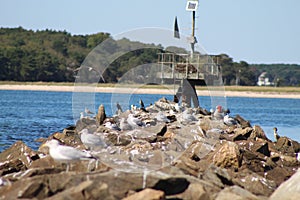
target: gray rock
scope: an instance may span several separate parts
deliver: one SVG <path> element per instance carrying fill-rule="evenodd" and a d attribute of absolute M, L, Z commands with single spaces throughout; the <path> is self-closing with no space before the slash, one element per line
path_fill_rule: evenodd
<path fill-rule="evenodd" d="M 280 185 L 270 197 L 270 200 L 299 200 L 300 198 L 300 169 L 298 169 L 298 170 L 291 178 Z"/>
<path fill-rule="evenodd" d="M 96 125 L 97 123 L 95 119 L 94 118 L 86 117 L 88 118 L 83 118 L 78 120 L 76 123 L 76 129 L 78 132 L 93 125 Z"/>
<path fill-rule="evenodd" d="M 209 200 L 211 199 L 210 196 L 203 185 L 199 183 L 191 183 L 186 190 L 182 193 L 177 195 L 169 196 L 167 197 L 171 199 L 173 198 L 176 199 L 196 200 Z"/>
<path fill-rule="evenodd" d="M 287 137 L 280 137 L 275 144 L 275 148 L 279 151 L 286 153 L 298 153 L 300 149 L 300 144 L 298 142 L 291 139 Z"/>
<path fill-rule="evenodd" d="M 224 189 L 219 193 L 216 199 L 217 200 L 246 200 L 244 199 L 251 200 L 257 200 L 261 198 L 259 198 L 250 192 L 238 186 L 232 186 Z"/>
<path fill-rule="evenodd" d="M 251 126 L 250 122 L 246 120 L 242 117 L 240 115 L 236 115 L 235 118 L 242 127 L 242 128 L 251 127 Z"/>
<path fill-rule="evenodd" d="M 234 184 L 239 186 L 256 195 L 267 196 L 269 196 L 273 193 L 277 186 L 275 182 L 267 179 L 253 172 L 249 172 L 245 174 L 241 173 L 239 173 L 237 178 L 233 179 L 233 182 Z"/>
<path fill-rule="evenodd" d="M 105 109 L 103 105 L 101 104 L 98 109 L 98 112 L 96 116 L 96 120 L 98 125 L 102 125 L 104 120 L 105 120 L 106 116 Z"/>
<path fill-rule="evenodd" d="M 70 199 L 83 200 L 87 199 L 96 200 L 100 199 L 107 200 L 112 200 L 116 199 L 109 193 L 108 185 L 104 183 L 95 183 L 97 182 L 87 180 L 82 182 L 77 185 L 72 187 L 65 190 L 64 191 L 52 196 L 46 199 L 51 200 L 61 200 Z"/>
<path fill-rule="evenodd" d="M 25 170 L 31 166 L 32 161 L 39 159 L 39 155 L 34 151 L 22 142 L 18 141 L 15 143 L 9 148 L 4 151 L 0 154 L 0 175 L 4 176 L 3 175 L 11 173 L 20 171 Z"/>
<path fill-rule="evenodd" d="M 226 169 L 220 168 L 213 165 L 210 165 L 205 171 L 203 177 L 203 179 L 211 182 L 217 186 L 221 188 L 225 188 L 224 187 L 229 185 L 229 186 L 233 185 L 232 179 L 230 175 L 228 173 Z"/>
<path fill-rule="evenodd" d="M 267 141 L 271 142 L 272 141 L 268 139 L 264 131 L 260 126 L 256 125 L 254 125 L 253 128 L 253 130 L 250 136 L 250 138 L 256 140 L 258 138 L 260 138 Z"/>
<path fill-rule="evenodd" d="M 235 132 L 235 134 L 232 139 L 234 140 L 232 141 L 243 140 L 247 140 L 250 136 L 253 130 L 253 128 L 249 127 L 245 127 L 247 128 L 239 128 L 235 129 L 234 134 Z"/>
<path fill-rule="evenodd" d="M 125 146 L 131 143 L 132 139 L 133 138 L 129 135 L 122 133 L 109 133 L 106 138 L 107 138 L 107 141 L 108 145 L 121 146 Z"/>
<path fill-rule="evenodd" d="M 148 188 L 147 188 L 143 190 L 127 197 L 125 198 L 122 199 L 124 200 L 161 200 L 165 199 L 165 196 L 163 191 L 156 190 Z"/>

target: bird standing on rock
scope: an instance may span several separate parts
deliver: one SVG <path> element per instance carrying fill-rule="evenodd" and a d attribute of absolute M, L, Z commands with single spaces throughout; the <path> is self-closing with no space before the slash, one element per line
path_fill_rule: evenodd
<path fill-rule="evenodd" d="M 88 115 L 92 114 L 91 115 L 95 113 L 91 112 L 88 108 L 85 108 L 85 113 Z"/>
<path fill-rule="evenodd" d="M 193 113 L 192 109 L 188 108 L 190 109 L 186 109 L 182 114 L 182 120 L 185 122 L 190 122 L 197 121 L 197 119 L 193 114 Z"/>
<path fill-rule="evenodd" d="M 98 149 L 105 147 L 106 147 L 106 142 L 105 144 L 104 138 L 98 135 L 95 135 L 89 132 L 88 129 L 84 129 L 79 132 L 80 134 L 80 138 L 83 144 L 86 148 L 91 150 Z"/>
<path fill-rule="evenodd" d="M 156 116 L 157 117 L 155 117 L 158 121 L 163 122 L 169 123 L 171 121 L 166 117 L 168 116 L 164 115 L 165 114 L 161 111 L 159 111 Z"/>
<path fill-rule="evenodd" d="M 128 124 L 132 127 L 135 128 L 145 126 L 145 124 L 139 119 L 133 116 L 133 114 L 129 114 L 127 120 Z"/>
<path fill-rule="evenodd" d="M 49 153 L 52 158 L 56 161 L 63 162 L 67 163 L 67 167 L 66 171 L 69 171 L 69 163 L 72 161 L 78 160 L 82 160 L 97 159 L 88 152 L 85 152 L 77 149 L 73 147 L 69 146 L 60 145 L 58 140 L 53 139 L 49 141 L 48 141 L 41 146 L 45 146 L 49 147 Z"/>
<path fill-rule="evenodd" d="M 83 119 L 84 117 L 84 113 L 82 112 L 80 112 L 80 119 Z"/>
<path fill-rule="evenodd" d="M 224 118 L 224 114 L 223 111 L 222 106 L 218 105 L 217 107 L 216 105 L 216 109 L 213 114 L 213 117 L 218 120 L 222 120 Z"/>
<path fill-rule="evenodd" d="M 120 129 L 116 124 L 109 121 L 108 121 L 103 125 L 106 127 L 112 130 L 116 130 L 120 131 Z"/>
<path fill-rule="evenodd" d="M 274 132 L 274 137 L 276 141 L 278 141 L 280 137 L 278 133 L 277 134 L 278 129 L 275 127 L 273 128 Z"/>
<path fill-rule="evenodd" d="M 237 125 L 237 122 L 234 118 L 230 117 L 228 113 L 224 116 L 223 122 L 224 120 L 224 124 L 225 124 L 229 126 Z"/>
<path fill-rule="evenodd" d="M 120 123 L 120 128 L 122 131 L 131 130 L 132 130 L 132 127 L 130 126 L 125 118 L 121 118 Z"/>

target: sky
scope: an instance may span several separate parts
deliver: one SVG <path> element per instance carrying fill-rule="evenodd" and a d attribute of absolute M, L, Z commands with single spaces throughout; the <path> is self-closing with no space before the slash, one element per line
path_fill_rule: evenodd
<path fill-rule="evenodd" d="M 300 33 L 299 16 L 300 0 L 199 0 L 199 6 L 196 15 L 196 34 L 198 42 L 205 50 L 209 54 L 217 54 L 224 53 L 230 56 L 235 62 L 245 61 L 251 64 L 272 63 L 300 64 Z M 101 32 L 105 32 L 109 33 L 113 36 L 130 30 L 148 27 L 154 27 L 172 30 L 175 16 L 178 18 L 179 27 L 181 35 L 189 35 L 191 32 L 191 13 L 185 9 L 187 0 L 153 0 L 149 1 L 139 0 L 121 0 L 84 0 L 0 0 L 1 4 L 0 11 L 0 27 L 22 27 L 26 29 L 37 30 L 43 30 L 47 29 L 58 30 L 65 30 L 74 35 L 82 34 L 83 35 Z"/>

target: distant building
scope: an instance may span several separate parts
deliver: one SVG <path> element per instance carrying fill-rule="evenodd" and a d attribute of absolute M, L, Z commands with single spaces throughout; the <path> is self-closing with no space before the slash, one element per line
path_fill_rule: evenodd
<path fill-rule="evenodd" d="M 257 85 L 260 86 L 273 86 L 274 84 L 275 83 L 270 81 L 270 77 L 268 76 L 267 72 L 263 72 L 263 74 L 262 72 L 258 78 L 258 80 Z"/>

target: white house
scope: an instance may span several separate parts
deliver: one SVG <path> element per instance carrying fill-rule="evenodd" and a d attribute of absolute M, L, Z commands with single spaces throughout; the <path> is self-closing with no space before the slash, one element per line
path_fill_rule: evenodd
<path fill-rule="evenodd" d="M 263 72 L 263 74 L 262 72 L 258 78 L 258 80 L 257 85 L 260 86 L 273 86 L 274 84 L 274 82 L 271 82 L 268 76 L 267 72 Z"/>

